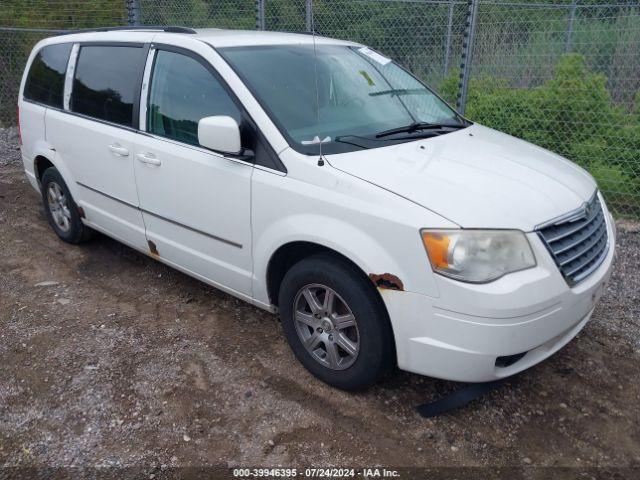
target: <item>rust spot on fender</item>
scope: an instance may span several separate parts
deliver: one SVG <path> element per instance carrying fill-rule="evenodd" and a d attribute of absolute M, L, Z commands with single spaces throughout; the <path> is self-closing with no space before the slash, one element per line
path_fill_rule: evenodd
<path fill-rule="evenodd" d="M 160 256 L 156 246 L 155 243 L 149 240 L 148 241 L 148 245 L 150 253 L 153 256 L 159 257 Z"/>
<path fill-rule="evenodd" d="M 85 213 L 83 208 L 78 206 L 77 209 L 78 213 L 80 217 L 81 218 L 85 218 Z"/>
<path fill-rule="evenodd" d="M 372 281 L 378 288 L 387 289 L 393 290 L 404 291 L 404 286 L 402 281 L 398 277 L 394 275 L 389 273 L 377 274 L 372 273 L 368 275 Z"/>

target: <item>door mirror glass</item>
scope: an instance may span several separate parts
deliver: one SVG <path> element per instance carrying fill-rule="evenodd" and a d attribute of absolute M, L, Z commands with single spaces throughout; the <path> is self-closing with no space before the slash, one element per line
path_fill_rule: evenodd
<path fill-rule="evenodd" d="M 241 154 L 241 143 L 239 126 L 234 118 L 227 116 L 210 116 L 199 119 L 198 126 L 198 141 L 201 146 L 216 151 L 224 153 L 237 154 Z"/>

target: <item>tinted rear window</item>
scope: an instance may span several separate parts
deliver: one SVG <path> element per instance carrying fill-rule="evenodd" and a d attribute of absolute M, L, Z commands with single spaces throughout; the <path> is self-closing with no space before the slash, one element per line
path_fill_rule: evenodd
<path fill-rule="evenodd" d="M 62 108 L 63 104 L 63 98 L 64 82 L 69 55 L 73 44 L 57 44 L 44 47 L 38 52 L 31 65 L 25 86 L 24 93 L 24 98 L 45 104 L 53 107 Z"/>
<path fill-rule="evenodd" d="M 71 107 L 73 111 L 103 120 L 126 126 L 134 126 L 134 103 L 137 103 L 146 51 L 142 47 L 122 46 L 81 46 L 73 86 Z"/>

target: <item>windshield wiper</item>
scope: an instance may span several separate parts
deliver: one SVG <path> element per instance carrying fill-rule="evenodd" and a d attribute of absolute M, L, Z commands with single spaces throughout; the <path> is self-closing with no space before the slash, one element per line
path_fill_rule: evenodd
<path fill-rule="evenodd" d="M 432 93 L 424 88 L 417 88 L 415 89 L 391 89 L 379 91 L 377 92 L 369 93 L 369 96 L 393 95 L 402 95 L 419 94 Z"/>
<path fill-rule="evenodd" d="M 365 137 L 354 135 L 344 135 L 340 136 L 336 136 L 332 141 L 351 145 L 358 147 L 362 149 L 370 149 L 371 147 L 363 144 L 352 141 L 345 140 L 346 138 L 355 139 L 359 139 L 371 142 L 372 140 Z"/>
<path fill-rule="evenodd" d="M 438 124 L 423 122 L 413 122 L 411 124 L 387 130 L 380 132 L 375 135 L 375 138 L 380 138 L 400 133 L 410 133 L 425 130 L 441 130 L 447 128 L 452 128 L 456 129 L 465 128 L 466 125 L 457 123 L 453 124 L 440 123 Z"/>

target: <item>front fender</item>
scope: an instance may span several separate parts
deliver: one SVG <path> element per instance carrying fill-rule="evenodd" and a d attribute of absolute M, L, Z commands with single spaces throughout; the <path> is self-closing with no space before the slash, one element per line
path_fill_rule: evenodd
<path fill-rule="evenodd" d="M 287 177 L 255 169 L 252 178 L 252 203 L 253 295 L 258 301 L 269 303 L 267 273 L 270 259 L 280 247 L 292 242 L 311 242 L 333 250 L 348 258 L 380 287 L 415 292 L 437 297 L 438 291 L 419 232 L 421 227 L 451 228 L 455 226 L 436 214 L 393 193 L 329 167 L 320 168 L 311 161 L 280 154 L 289 171 Z"/>
<path fill-rule="evenodd" d="M 366 232 L 346 222 L 330 216 L 314 214 L 296 214 L 284 217 L 271 224 L 258 236 L 254 238 L 254 271 L 255 281 L 254 296 L 265 303 L 269 302 L 266 279 L 270 260 L 279 248 L 289 243 L 302 241 L 317 244 L 335 251 L 348 258 L 354 263 L 368 276 L 372 275 L 388 274 L 400 280 L 399 288 L 404 288 L 403 278 L 407 278 L 408 274 L 392 254 L 375 238 Z"/>

